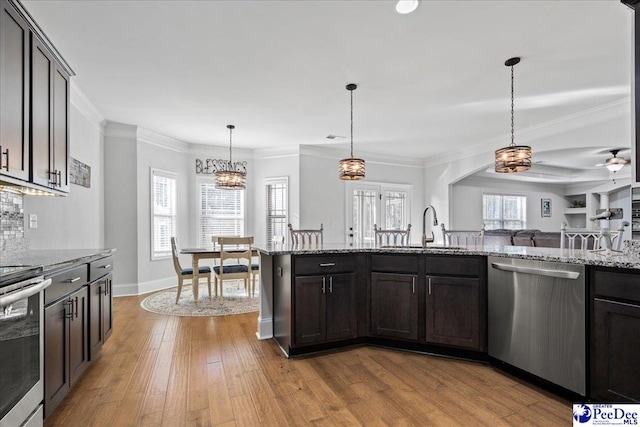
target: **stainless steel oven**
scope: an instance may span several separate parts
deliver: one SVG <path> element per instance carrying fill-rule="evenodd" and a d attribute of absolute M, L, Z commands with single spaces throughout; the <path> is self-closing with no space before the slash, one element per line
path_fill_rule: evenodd
<path fill-rule="evenodd" d="M 3 281 L 0 285 L 0 427 L 37 426 L 43 424 L 42 402 L 44 397 L 43 384 L 43 357 L 44 289 L 51 284 L 51 279 L 44 280 L 42 276 L 12 282 Z"/>

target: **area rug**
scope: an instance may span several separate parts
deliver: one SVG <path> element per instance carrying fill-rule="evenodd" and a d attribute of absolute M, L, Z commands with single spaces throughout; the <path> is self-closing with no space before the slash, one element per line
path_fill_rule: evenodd
<path fill-rule="evenodd" d="M 195 304 L 191 286 L 183 286 L 178 304 L 175 303 L 177 291 L 177 286 L 153 294 L 144 299 L 140 304 L 142 308 L 153 313 L 175 316 L 218 316 L 257 312 L 259 308 L 260 297 L 257 288 L 255 296 L 249 297 L 244 289 L 233 281 L 225 281 L 224 290 L 224 298 L 216 297 L 209 299 L 207 286 L 200 284 L 198 304 Z"/>

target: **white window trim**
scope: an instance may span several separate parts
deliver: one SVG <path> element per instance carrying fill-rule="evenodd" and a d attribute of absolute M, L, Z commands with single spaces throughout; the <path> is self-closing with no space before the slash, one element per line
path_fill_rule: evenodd
<path fill-rule="evenodd" d="M 200 195 L 200 185 L 203 183 L 208 183 L 215 184 L 215 178 L 211 177 L 201 176 L 196 176 L 195 201 L 195 206 L 197 214 L 196 217 L 197 234 L 197 238 L 198 246 L 202 238 L 201 227 L 200 227 L 202 215 L 201 216 Z M 247 234 L 248 215 L 247 202 L 247 191 L 248 190 L 244 189 L 243 196 L 244 216 L 243 220 L 243 224 L 244 234 Z"/>
<path fill-rule="evenodd" d="M 155 235 L 155 224 L 154 220 L 155 214 L 154 210 L 155 208 L 155 198 L 154 175 L 170 178 L 175 180 L 176 187 L 175 202 L 176 203 L 175 210 L 175 231 L 177 234 L 178 226 L 178 204 L 177 200 L 178 196 L 178 173 L 171 171 L 150 167 L 150 182 L 149 186 L 150 190 L 150 237 L 151 235 L 150 244 L 150 255 L 151 261 L 165 260 L 172 258 L 171 250 L 166 254 L 157 255 L 154 249 Z"/>
<path fill-rule="evenodd" d="M 265 196 L 267 200 L 265 200 L 265 236 L 265 242 L 268 242 L 268 223 L 269 217 L 268 212 L 268 199 L 269 195 L 266 191 L 267 186 L 271 184 L 278 184 L 284 182 L 286 186 L 287 196 L 287 207 L 285 215 L 285 223 L 288 224 L 289 222 L 290 196 L 289 176 L 282 176 L 280 177 L 272 177 L 264 179 Z M 285 240 L 288 238 L 285 234 Z"/>

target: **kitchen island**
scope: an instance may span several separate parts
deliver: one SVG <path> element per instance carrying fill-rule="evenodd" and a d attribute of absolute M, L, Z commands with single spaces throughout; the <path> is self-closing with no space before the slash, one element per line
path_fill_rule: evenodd
<path fill-rule="evenodd" d="M 511 246 L 427 247 L 355 247 L 344 245 L 329 245 L 301 248 L 277 244 L 257 247 L 261 255 L 262 298 L 258 326 L 258 338 L 274 338 L 288 357 L 353 345 L 370 344 L 490 362 L 488 326 L 491 315 L 488 300 L 488 259 L 503 258 L 506 263 L 525 263 L 530 271 L 543 268 L 545 262 L 560 266 L 576 265 L 582 268 L 580 294 L 573 296 L 583 307 L 577 317 L 582 327 L 568 332 L 582 337 L 578 343 L 590 357 L 584 357 L 582 372 L 587 372 L 586 391 L 579 391 L 582 396 L 592 396 L 601 400 L 635 401 L 640 399 L 639 376 L 625 360 L 640 351 L 640 340 L 636 331 L 640 326 L 640 259 L 623 254 L 576 250 Z M 615 353 L 621 353 L 620 360 L 609 360 Z M 547 297 L 556 298 L 554 289 Z"/>

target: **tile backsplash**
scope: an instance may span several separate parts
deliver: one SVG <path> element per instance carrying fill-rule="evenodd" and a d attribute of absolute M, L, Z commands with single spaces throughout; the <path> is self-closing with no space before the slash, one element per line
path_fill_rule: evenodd
<path fill-rule="evenodd" d="M 23 196 L 13 193 L 0 191 L 0 250 L 18 250 L 25 249 L 28 245 L 24 235 L 24 221 Z"/>

